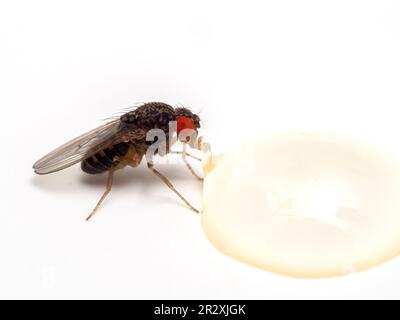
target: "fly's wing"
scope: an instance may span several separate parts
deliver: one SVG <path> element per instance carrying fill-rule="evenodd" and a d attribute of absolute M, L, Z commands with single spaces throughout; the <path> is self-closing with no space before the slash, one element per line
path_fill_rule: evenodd
<path fill-rule="evenodd" d="M 112 143 L 122 139 L 122 135 L 120 128 L 120 121 L 117 119 L 104 124 L 70 141 L 64 144 L 37 161 L 33 166 L 33 168 L 37 174 L 46 174 L 62 170 L 75 164 L 91 156 Z"/>

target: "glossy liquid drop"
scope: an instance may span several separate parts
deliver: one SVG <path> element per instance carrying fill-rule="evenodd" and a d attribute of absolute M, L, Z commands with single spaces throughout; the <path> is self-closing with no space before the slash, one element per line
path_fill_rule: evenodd
<path fill-rule="evenodd" d="M 215 158 L 212 164 L 204 166 L 206 177 L 204 183 L 204 209 L 202 215 L 202 225 L 209 240 L 223 253 L 239 260 L 270 271 L 296 277 L 322 277 L 337 276 L 366 269 L 396 256 L 400 250 L 400 167 L 398 162 L 377 149 L 365 146 L 358 142 L 323 133 L 302 134 L 292 133 L 261 140 Z"/>

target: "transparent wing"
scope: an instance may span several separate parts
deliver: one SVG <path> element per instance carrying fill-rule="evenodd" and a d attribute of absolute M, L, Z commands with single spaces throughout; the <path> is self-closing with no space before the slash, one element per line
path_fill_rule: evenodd
<path fill-rule="evenodd" d="M 96 153 L 122 137 L 120 130 L 120 123 L 119 119 L 115 119 L 96 128 L 62 145 L 39 160 L 33 165 L 33 168 L 37 174 L 46 174 L 58 171 L 64 169 L 73 165 Z"/>

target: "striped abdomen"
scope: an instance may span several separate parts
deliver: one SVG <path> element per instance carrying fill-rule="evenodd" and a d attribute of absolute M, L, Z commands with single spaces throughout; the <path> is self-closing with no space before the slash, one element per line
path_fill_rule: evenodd
<path fill-rule="evenodd" d="M 123 159 L 127 154 L 131 145 L 127 143 L 122 142 L 117 144 L 113 145 L 106 149 L 102 150 L 90 157 L 86 159 L 81 162 L 81 169 L 85 172 L 89 174 L 96 174 L 104 172 L 109 170 L 117 166 Z"/>

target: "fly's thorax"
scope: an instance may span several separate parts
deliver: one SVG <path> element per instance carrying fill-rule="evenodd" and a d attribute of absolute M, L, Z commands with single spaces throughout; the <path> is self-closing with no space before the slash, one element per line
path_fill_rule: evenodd
<path fill-rule="evenodd" d="M 167 133 L 169 128 L 169 122 L 175 120 L 175 112 L 174 108 L 167 104 L 159 102 L 153 102 L 144 104 L 136 109 L 125 114 L 120 117 L 122 127 L 134 130 L 141 129 L 147 131 L 153 129 L 160 129 Z"/>

